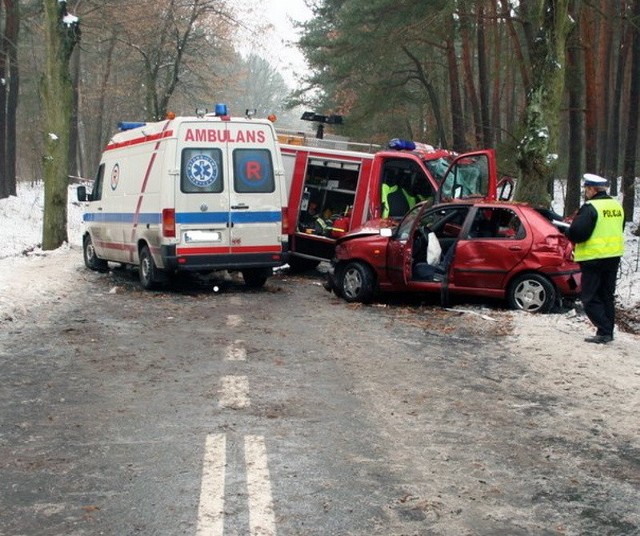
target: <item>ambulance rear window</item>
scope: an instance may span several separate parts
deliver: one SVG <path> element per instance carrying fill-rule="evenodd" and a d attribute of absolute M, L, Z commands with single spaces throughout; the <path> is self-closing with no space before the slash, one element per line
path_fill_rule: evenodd
<path fill-rule="evenodd" d="M 220 193 L 223 189 L 223 181 L 222 150 L 214 148 L 188 148 L 183 150 L 182 154 L 181 177 L 181 191 L 185 193 Z"/>
<path fill-rule="evenodd" d="M 270 193 L 275 191 L 275 185 L 271 152 L 267 149 L 235 149 L 233 153 L 234 177 L 234 188 L 237 193 Z"/>

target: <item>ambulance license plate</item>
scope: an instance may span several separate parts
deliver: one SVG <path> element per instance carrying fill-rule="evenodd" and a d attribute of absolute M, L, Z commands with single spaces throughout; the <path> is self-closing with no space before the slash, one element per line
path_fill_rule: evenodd
<path fill-rule="evenodd" d="M 209 231 L 196 230 L 192 231 L 185 231 L 183 234 L 183 242 L 188 244 L 189 243 L 212 242 L 217 242 L 221 241 L 221 233 L 218 231 Z"/>

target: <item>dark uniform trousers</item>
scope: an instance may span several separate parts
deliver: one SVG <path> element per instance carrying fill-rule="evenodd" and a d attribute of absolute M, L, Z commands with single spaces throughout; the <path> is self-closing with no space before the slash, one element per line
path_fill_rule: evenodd
<path fill-rule="evenodd" d="M 599 259 L 581 262 L 580 264 L 582 275 L 581 284 L 582 288 L 581 297 L 585 312 L 589 319 L 597 328 L 596 335 L 613 336 L 615 320 L 615 291 L 617 274 L 620 261 L 620 257 L 613 258 Z"/>

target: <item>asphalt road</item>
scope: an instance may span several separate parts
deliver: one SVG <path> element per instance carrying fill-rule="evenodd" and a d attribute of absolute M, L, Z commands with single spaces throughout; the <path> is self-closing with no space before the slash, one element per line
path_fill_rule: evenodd
<path fill-rule="evenodd" d="M 37 311 L 29 321 L 2 325 L 0 338 L 0 536 L 140 535 L 447 535 L 640 535 L 640 448 L 637 434 L 574 417 L 581 400 L 532 386 L 525 348 L 521 355 L 503 343 L 509 331 L 509 312 L 495 311 L 503 321 L 487 325 L 480 316 L 456 314 L 433 305 L 399 301 L 371 306 L 351 306 L 324 291 L 317 276 L 276 275 L 261 291 L 249 291 L 230 281 L 216 294 L 209 283 L 186 281 L 164 292 L 143 292 L 129 271 L 87 275 L 82 272 L 74 298 Z"/>

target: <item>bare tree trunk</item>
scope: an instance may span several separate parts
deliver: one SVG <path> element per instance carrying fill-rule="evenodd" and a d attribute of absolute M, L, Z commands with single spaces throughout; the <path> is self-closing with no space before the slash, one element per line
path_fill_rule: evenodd
<path fill-rule="evenodd" d="M 491 103 L 491 114 L 492 138 L 494 146 L 498 146 L 502 140 L 502 118 L 501 113 L 502 87 L 502 71 L 501 67 L 503 55 L 502 52 L 503 41 L 498 21 L 497 4 L 497 0 L 491 0 L 490 5 L 490 11 L 492 34 L 493 74 L 493 83 Z"/>
<path fill-rule="evenodd" d="M 42 249 L 47 250 L 55 249 L 67 241 L 67 219 L 69 131 L 72 106 L 72 87 L 69 72 L 69 61 L 72 51 L 79 39 L 79 30 L 77 22 L 73 23 L 63 20 L 66 14 L 66 3 L 54 0 L 44 0 L 45 24 L 45 70 L 42 81 L 41 97 L 43 101 L 44 154 L 44 174 L 45 190 Z"/>
<path fill-rule="evenodd" d="M 475 146 L 480 148 L 483 144 L 482 137 L 482 118 L 480 108 L 480 102 L 476 90 L 474 79 L 474 73 L 472 65 L 472 52 L 469 31 L 469 27 L 471 18 L 468 13 L 461 13 L 460 22 L 460 27 L 462 46 L 462 50 L 464 78 L 466 94 L 472 109 L 473 124 L 475 135 Z"/>
<path fill-rule="evenodd" d="M 569 36 L 567 48 L 567 86 L 569 97 L 569 157 L 567 179 L 567 188 L 564 209 L 564 216 L 572 215 L 579 207 L 581 203 L 581 177 L 583 169 L 584 147 L 584 63 L 583 44 L 581 40 L 580 28 L 575 28 Z M 570 9 L 573 20 L 580 21 L 581 0 L 573 0 Z"/>
<path fill-rule="evenodd" d="M 5 32 L 7 43 L 7 55 L 9 71 L 9 80 L 6 114 L 6 157 L 5 172 L 9 195 L 17 195 L 16 159 L 17 141 L 17 114 L 19 91 L 19 85 L 18 42 L 20 26 L 19 0 L 4 0 L 7 14 Z"/>
<path fill-rule="evenodd" d="M 449 88 L 451 104 L 451 112 L 453 143 L 453 150 L 463 152 L 466 150 L 464 126 L 464 118 L 460 93 L 460 89 L 459 72 L 454 40 L 450 37 L 446 42 L 446 47 L 449 82 Z M 447 23 L 450 28 L 449 35 L 453 37 L 454 33 L 455 22 L 452 16 L 447 19 Z"/>
<path fill-rule="evenodd" d="M 605 174 L 611 181 L 610 194 L 618 195 L 618 187 L 619 165 L 621 150 L 620 146 L 621 128 L 623 128 L 621 120 L 621 106 L 626 67 L 633 36 L 630 31 L 625 17 L 619 16 L 619 28 L 617 46 L 617 53 L 612 54 L 616 64 L 616 68 L 612 101 L 610 128 L 610 134 L 607 140 L 605 163 Z M 622 8 L 620 0 L 616 0 L 617 13 L 621 16 Z"/>
<path fill-rule="evenodd" d="M 568 14 L 568 0 L 540 0 L 537 4 L 540 30 L 530 54 L 532 59 L 532 87 L 527 96 L 524 124 L 524 135 L 518 146 L 517 161 L 521 176 L 517 183 L 515 195 L 516 199 L 528 202 L 535 206 L 549 207 L 551 201 L 549 193 L 553 170 L 556 165 L 559 115 L 563 93 L 566 37 L 570 28 Z"/>
<path fill-rule="evenodd" d="M 592 5 L 587 5 L 582 11 L 582 17 L 580 25 L 583 33 L 583 41 L 585 44 L 585 61 L 586 101 L 585 132 L 586 156 L 585 167 L 588 172 L 597 173 L 598 150 L 597 141 L 598 118 L 597 109 L 597 80 L 595 64 L 595 30 L 594 11 Z"/>
<path fill-rule="evenodd" d="M 493 147 L 493 142 L 489 104 L 490 99 L 489 92 L 490 88 L 487 61 L 487 50 L 485 36 L 485 31 L 484 8 L 483 4 L 478 2 L 477 23 L 478 61 L 478 82 L 480 98 L 480 105 L 482 125 L 482 147 Z"/>
<path fill-rule="evenodd" d="M 68 177 L 77 176 L 82 176 L 82 171 L 79 165 L 79 142 L 78 119 L 79 95 L 80 63 L 80 48 L 75 48 L 71 56 L 71 73 L 70 73 L 72 93 L 72 101 L 69 136 L 69 148 L 68 161 L 69 165 L 68 172 Z"/>
<path fill-rule="evenodd" d="M 6 112 L 7 100 L 6 77 L 7 79 L 6 70 L 6 37 L 3 37 L 2 44 L 0 48 L 0 200 L 9 196 L 9 189 L 6 165 L 6 146 L 7 142 L 6 123 Z M 2 13 L 2 7 L 0 4 L 0 22 Z"/>
<path fill-rule="evenodd" d="M 623 197 L 623 207 L 625 211 L 625 221 L 629 222 L 633 221 L 635 198 L 635 187 L 636 159 L 638 139 L 638 122 L 640 118 L 640 30 L 638 26 L 640 22 L 640 0 L 634 0 L 631 26 L 633 34 L 633 40 L 631 62 L 631 81 L 629 93 L 629 115 L 628 134 L 625 153 L 622 185 Z"/>

